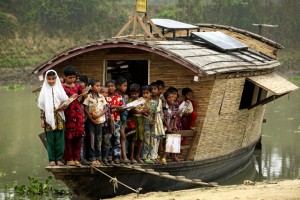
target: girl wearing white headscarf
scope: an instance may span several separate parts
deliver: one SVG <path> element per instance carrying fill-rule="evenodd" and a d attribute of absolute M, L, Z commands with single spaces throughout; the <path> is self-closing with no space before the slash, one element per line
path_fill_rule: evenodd
<path fill-rule="evenodd" d="M 56 71 L 52 70 L 48 70 L 45 75 L 44 81 L 38 100 L 38 106 L 42 112 L 41 116 L 42 120 L 42 128 L 45 128 L 47 145 L 48 154 L 49 160 L 49 165 L 52 166 L 58 165 L 63 166 L 62 159 L 64 152 L 64 125 L 65 117 L 61 107 L 60 107 L 63 102 L 68 99 L 68 96 L 66 95 Z"/>

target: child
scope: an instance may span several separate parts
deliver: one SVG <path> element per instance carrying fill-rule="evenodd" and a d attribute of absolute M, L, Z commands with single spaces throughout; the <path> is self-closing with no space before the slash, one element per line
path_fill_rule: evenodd
<path fill-rule="evenodd" d="M 66 118 L 65 129 L 65 152 L 64 157 L 66 161 L 68 166 L 74 166 L 81 167 L 80 161 L 80 154 L 82 139 L 83 134 L 84 136 L 84 127 L 83 123 L 84 123 L 83 113 L 80 102 L 76 100 L 71 103 L 65 111 Z M 64 69 L 64 76 L 65 82 L 63 85 L 64 90 L 69 97 L 74 95 L 75 96 L 79 95 L 82 91 L 81 86 L 73 84 L 75 83 L 77 73 L 74 67 L 69 66 Z"/>
<path fill-rule="evenodd" d="M 106 108 L 107 112 L 105 114 L 105 122 L 102 127 L 102 130 L 104 143 L 102 155 L 102 160 L 105 165 L 109 164 L 108 163 L 108 159 L 111 148 L 111 144 L 112 128 L 113 124 L 111 124 L 112 120 L 113 120 L 110 113 L 110 107 L 109 103 L 106 104 Z M 99 92 L 103 95 L 107 102 L 111 102 L 110 97 L 108 97 L 108 88 L 103 86 L 102 88 L 101 86 L 101 92 Z"/>
<path fill-rule="evenodd" d="M 130 114 L 132 114 L 132 119 L 134 123 L 136 132 L 135 133 L 132 140 L 131 144 L 130 155 L 130 160 L 132 164 L 135 164 L 137 162 L 141 164 L 143 163 L 143 162 L 140 157 L 142 146 L 142 142 L 144 137 L 143 132 L 143 126 L 142 115 L 144 112 L 144 106 L 142 105 L 140 105 L 135 108 L 131 109 Z M 129 103 L 138 99 L 140 94 L 140 86 L 137 84 L 132 84 L 130 87 L 130 92 L 131 98 L 129 99 Z M 134 150 L 136 143 L 137 145 L 137 149 L 135 159 L 134 158 Z"/>
<path fill-rule="evenodd" d="M 118 164 L 120 163 L 121 146 L 120 139 L 120 135 L 121 119 L 120 115 L 123 110 L 124 110 L 122 106 L 124 105 L 124 103 L 122 99 L 122 96 L 117 93 L 116 92 L 116 82 L 113 80 L 108 80 L 105 85 L 108 89 L 108 92 L 109 98 L 107 99 L 109 104 L 110 104 L 111 114 L 114 121 L 114 131 L 112 141 L 112 149 L 115 163 Z"/>
<path fill-rule="evenodd" d="M 127 159 L 126 150 L 126 140 L 125 129 L 127 125 L 126 123 L 127 119 L 128 111 L 121 108 L 121 116 L 120 121 L 121 119 L 120 133 L 121 139 L 120 137 L 121 147 L 121 161 L 126 164 L 126 163 L 130 163 L 130 161 L 131 160 Z M 118 95 L 122 96 L 123 106 L 127 105 L 126 104 L 125 93 L 127 89 L 127 80 L 123 78 L 120 78 L 116 80 L 116 83 L 117 89 L 115 93 Z"/>
<path fill-rule="evenodd" d="M 197 102 L 193 100 L 192 99 L 193 95 L 193 91 L 189 88 L 183 88 L 182 90 L 182 94 L 184 98 L 184 99 L 183 103 L 185 104 L 187 108 L 185 112 L 182 115 L 182 129 L 184 130 L 195 129 L 194 127 L 197 116 L 196 108 L 197 106 Z"/>
<path fill-rule="evenodd" d="M 174 97 L 174 93 L 172 91 L 168 91 L 164 93 L 164 96 L 166 100 L 166 102 L 163 106 L 164 114 L 164 124 L 166 129 L 166 133 L 170 134 L 173 132 L 177 132 L 178 130 L 178 119 L 179 119 L 177 114 L 178 110 L 175 105 Z M 177 154 L 173 154 L 172 157 L 173 157 L 173 161 L 178 162 L 179 162 Z M 166 164 L 165 155 L 164 156 L 162 159 L 162 164 Z"/>
<path fill-rule="evenodd" d="M 87 146 L 86 143 L 87 143 L 85 135 L 82 136 L 82 141 L 80 154 L 80 158 L 82 163 L 87 163 L 86 159 L 87 159 L 88 155 L 87 157 L 87 148 L 86 150 Z M 82 81 L 79 77 L 79 80 L 75 81 L 75 84 L 80 86 L 83 91 L 87 86 L 89 84 L 87 83 L 84 81 Z M 81 102 L 83 97 L 84 99 L 88 96 L 86 95 L 84 96 L 80 96 L 80 97 L 76 99 L 80 102 Z M 85 127 L 86 118 L 86 116 L 83 111 L 83 116 L 84 120 L 83 123 Z M 81 107 L 84 112 L 84 107 L 81 103 Z M 85 133 L 86 131 L 84 127 Z"/>
<path fill-rule="evenodd" d="M 155 110 L 157 105 L 153 105 L 154 102 L 151 102 L 151 96 L 152 88 L 150 85 L 146 85 L 142 87 L 142 91 L 143 97 L 145 101 L 144 106 L 145 107 L 144 110 L 142 118 L 143 122 L 144 129 L 143 148 L 142 158 L 146 164 L 154 164 L 154 163 L 151 159 L 151 152 L 152 148 L 151 143 L 151 132 L 153 132 L 153 127 L 155 120 Z"/>
<path fill-rule="evenodd" d="M 159 97 L 162 101 L 162 103 L 165 103 L 164 94 L 163 96 L 164 92 L 165 85 L 164 81 L 160 80 L 157 80 L 156 82 L 158 86 L 158 89 Z"/>
<path fill-rule="evenodd" d="M 155 112 L 154 131 L 152 135 L 152 139 L 151 141 L 152 145 L 152 149 L 151 158 L 155 163 L 160 164 L 161 164 L 160 160 L 158 158 L 158 152 L 160 141 L 164 136 L 165 135 L 164 128 L 161 115 L 162 111 L 162 101 L 159 97 L 159 85 L 157 82 L 153 82 L 154 83 L 151 83 L 152 88 L 151 99 L 152 103 L 153 101 L 153 105 L 157 105 L 154 112 Z"/>
<path fill-rule="evenodd" d="M 64 151 L 64 122 L 65 118 L 64 113 L 60 107 L 61 103 L 68 99 L 68 97 L 65 92 L 62 86 L 59 78 L 55 70 L 48 70 L 46 73 L 45 78 L 38 100 L 38 106 L 41 110 L 41 127 L 45 129 L 49 164 L 51 166 L 55 166 L 56 164 L 59 166 L 63 166 L 62 160 Z"/>
<path fill-rule="evenodd" d="M 89 153 L 89 158 L 91 162 L 91 166 L 101 167 L 102 156 L 101 152 L 102 138 L 102 126 L 104 123 L 106 119 L 105 118 L 105 114 L 107 110 L 106 105 L 107 103 L 103 95 L 100 94 L 101 88 L 100 83 L 101 82 L 95 79 L 92 79 L 88 84 L 92 86 L 91 91 L 87 98 L 84 101 L 84 107 L 85 113 L 87 116 L 86 126 L 87 126 L 88 141 Z"/>
<path fill-rule="evenodd" d="M 128 94 L 124 94 L 125 101 L 128 102 L 129 98 L 129 95 Z"/>

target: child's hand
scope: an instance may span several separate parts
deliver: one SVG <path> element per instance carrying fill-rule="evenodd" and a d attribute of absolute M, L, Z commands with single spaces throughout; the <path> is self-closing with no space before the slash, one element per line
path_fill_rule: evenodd
<path fill-rule="evenodd" d="M 66 109 L 68 107 L 64 106 L 63 105 L 62 103 L 56 110 L 57 111 L 62 111 Z"/>
<path fill-rule="evenodd" d="M 77 98 L 78 95 L 76 94 L 74 94 L 69 97 L 71 98 Z"/>
<path fill-rule="evenodd" d="M 91 121 L 94 125 L 98 125 L 97 121 L 94 119 L 91 120 Z"/>
<path fill-rule="evenodd" d="M 124 111 L 124 107 L 120 106 L 119 106 L 115 108 L 118 110 L 116 111 L 123 112 Z"/>
<path fill-rule="evenodd" d="M 45 128 L 45 121 L 43 119 L 41 122 L 41 127 L 44 128 Z"/>
<path fill-rule="evenodd" d="M 88 96 L 88 94 L 83 94 L 85 95 L 82 95 L 85 100 Z"/>

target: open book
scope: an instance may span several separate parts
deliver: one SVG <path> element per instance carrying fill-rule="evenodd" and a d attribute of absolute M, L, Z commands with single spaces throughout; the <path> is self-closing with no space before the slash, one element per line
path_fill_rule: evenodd
<path fill-rule="evenodd" d="M 145 100 L 143 99 L 138 99 L 134 101 L 127 104 L 122 108 L 127 109 L 129 109 L 134 108 L 140 105 L 145 103 Z"/>
<path fill-rule="evenodd" d="M 185 101 L 184 101 L 180 104 L 178 113 L 181 117 L 184 113 L 191 114 L 193 111 L 193 107 L 191 101 L 187 100 Z"/>
<path fill-rule="evenodd" d="M 74 98 L 71 97 L 62 103 L 56 110 L 57 110 L 62 107 L 66 107 L 65 108 L 69 106 L 73 101 L 82 96 L 88 93 L 91 88 L 91 85 L 90 85 L 84 89 L 81 94 Z"/>

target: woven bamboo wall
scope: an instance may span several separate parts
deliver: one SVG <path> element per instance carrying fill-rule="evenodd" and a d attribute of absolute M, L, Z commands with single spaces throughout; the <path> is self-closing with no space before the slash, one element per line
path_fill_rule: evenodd
<path fill-rule="evenodd" d="M 70 59 L 54 68 L 61 76 L 63 68 L 68 65 L 74 65 L 79 73 L 87 75 L 90 78 L 96 78 L 102 81 L 104 80 L 103 73 L 103 64 L 106 59 L 127 60 L 150 60 L 150 82 L 157 80 L 162 80 L 166 83 L 166 87 L 172 86 L 179 89 L 179 94 L 181 94 L 181 89 L 185 87 L 190 87 L 194 92 L 194 97 L 198 102 L 198 106 L 197 110 L 198 116 L 196 123 L 196 130 L 198 133 L 195 140 L 195 144 L 190 157 L 196 160 L 200 160 L 217 156 L 225 155 L 234 151 L 242 147 L 247 146 L 258 139 L 264 110 L 263 106 L 256 108 L 250 111 L 246 110 L 238 110 L 241 96 L 243 89 L 245 78 L 221 79 L 192 82 L 194 73 L 188 69 L 172 61 L 152 53 L 138 52 L 135 54 L 126 54 L 118 52 L 107 54 L 102 51 L 95 51 Z"/>
<path fill-rule="evenodd" d="M 194 92 L 194 97 L 198 102 L 198 106 L 197 110 L 198 116 L 196 123 L 196 130 L 198 133 L 195 145 L 190 157 L 193 158 L 195 154 L 198 141 L 199 141 L 202 127 L 208 105 L 214 82 L 213 80 L 201 81 L 197 83 L 193 83 L 192 81 L 195 74 L 187 68 L 183 67 L 176 63 L 172 61 L 157 55 L 150 53 L 141 52 L 137 52 L 137 54 L 106 54 L 102 51 L 96 51 L 94 52 L 85 54 L 74 58 L 64 62 L 59 65 L 55 66 L 54 68 L 59 74 L 61 77 L 63 74 L 63 68 L 68 65 L 74 66 L 80 74 L 86 75 L 90 78 L 96 78 L 102 81 L 104 80 L 103 73 L 103 65 L 105 59 L 119 59 L 129 60 L 133 59 L 137 60 L 141 60 L 145 59 L 150 60 L 150 82 L 158 80 L 162 80 L 166 83 L 166 88 L 171 86 L 175 87 L 179 89 L 179 94 L 181 94 L 181 89 L 185 87 L 190 87 Z"/>
<path fill-rule="evenodd" d="M 201 138 L 198 144 L 194 160 L 199 160 L 211 158 L 228 154 L 233 152 L 243 147 L 253 144 L 260 136 L 261 125 L 264 112 L 264 107 L 257 107 L 251 110 L 246 109 L 240 110 L 239 109 L 240 100 L 243 89 L 245 78 L 238 78 L 234 79 L 224 79 L 216 80 L 213 89 L 203 126 L 201 134 Z"/>
<path fill-rule="evenodd" d="M 57 71 L 61 78 L 62 77 L 63 77 L 63 68 L 69 65 L 74 66 L 79 73 L 83 75 L 87 75 L 90 78 L 95 78 L 101 81 L 102 83 L 103 79 L 103 64 L 105 55 L 103 51 L 95 51 L 90 53 L 84 54 L 68 60 L 54 67 L 53 69 Z"/>

